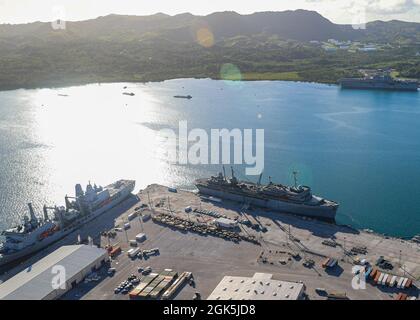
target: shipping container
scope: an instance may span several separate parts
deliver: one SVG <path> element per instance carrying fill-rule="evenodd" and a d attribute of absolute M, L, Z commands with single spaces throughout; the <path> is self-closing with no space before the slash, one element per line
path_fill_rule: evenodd
<path fill-rule="evenodd" d="M 373 280 L 375 278 L 378 271 L 376 268 L 372 268 L 372 270 L 370 274 L 370 276 Z"/>
<path fill-rule="evenodd" d="M 405 288 L 410 288 L 412 285 L 412 280 L 410 279 L 408 279 L 407 284 L 406 282 Z"/>
<path fill-rule="evenodd" d="M 322 266 L 323 268 L 327 268 L 326 267 L 330 261 L 332 259 L 329 258 L 327 258 L 323 261 Z"/>
<path fill-rule="evenodd" d="M 128 220 L 132 220 L 137 217 L 137 212 L 134 212 L 128 215 Z"/>
<path fill-rule="evenodd" d="M 140 234 L 137 234 L 135 238 L 136 238 L 136 241 L 141 242 L 145 241 L 146 237 L 147 236 L 143 233 L 138 233 Z"/>
<path fill-rule="evenodd" d="M 162 299 L 166 300 L 171 298 L 176 291 L 187 281 L 191 278 L 192 275 L 191 272 L 183 272 L 169 287 L 163 294 L 162 297 Z"/>
<path fill-rule="evenodd" d="M 374 279 L 375 284 L 377 284 L 381 275 L 381 272 L 377 271 L 376 274 L 375 278 Z"/>
<path fill-rule="evenodd" d="M 365 272 L 365 280 L 367 280 L 367 279 L 370 275 L 372 271 L 372 267 L 368 267 L 366 271 Z"/>
<path fill-rule="evenodd" d="M 377 282 L 378 285 L 382 284 L 382 281 L 385 275 L 385 273 L 381 273 Z"/>
<path fill-rule="evenodd" d="M 401 288 L 405 288 L 407 281 L 408 283 L 408 278 L 404 278 L 404 280 L 401 285 Z"/>
<path fill-rule="evenodd" d="M 337 263 L 338 261 L 335 259 L 331 259 L 331 260 L 327 265 L 328 268 L 330 268 L 334 267 Z"/>
<path fill-rule="evenodd" d="M 398 277 L 394 275 L 391 280 L 390 285 L 392 287 L 396 284 L 397 278 Z"/>
<path fill-rule="evenodd" d="M 116 246 L 114 247 L 110 250 L 109 254 L 111 257 L 115 257 L 117 255 L 121 253 L 121 248 L 120 246 Z"/>
<path fill-rule="evenodd" d="M 402 282 L 404 281 L 404 277 L 400 277 L 400 278 L 397 284 L 397 288 L 401 288 Z"/>
<path fill-rule="evenodd" d="M 381 282 L 381 285 L 386 285 L 387 278 L 389 277 L 389 274 L 385 274 Z"/>
<path fill-rule="evenodd" d="M 386 280 L 385 285 L 389 286 L 391 282 L 392 277 L 393 276 L 389 274 Z"/>
<path fill-rule="evenodd" d="M 142 212 L 142 221 L 145 222 L 151 218 L 151 213 L 149 212 Z"/>
<path fill-rule="evenodd" d="M 333 299 L 335 300 L 340 299 L 338 300 L 348 299 L 345 292 L 329 292 L 327 296 L 329 299 Z"/>

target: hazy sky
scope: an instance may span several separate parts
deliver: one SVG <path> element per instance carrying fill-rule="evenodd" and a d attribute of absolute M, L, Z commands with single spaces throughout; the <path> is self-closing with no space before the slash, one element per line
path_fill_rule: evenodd
<path fill-rule="evenodd" d="M 420 0 L 200 0 L 63 0 L 0 0 L 0 23 L 22 23 L 36 21 L 50 21 L 55 19 L 64 12 L 66 20 L 83 20 L 113 13 L 123 14 L 146 15 L 161 12 L 173 15 L 178 13 L 187 12 L 202 15 L 217 11 L 233 10 L 244 14 L 259 11 L 276 11 L 300 9 L 316 10 L 335 23 L 353 23 L 369 21 L 378 19 L 385 20 L 397 19 L 420 22 Z"/>

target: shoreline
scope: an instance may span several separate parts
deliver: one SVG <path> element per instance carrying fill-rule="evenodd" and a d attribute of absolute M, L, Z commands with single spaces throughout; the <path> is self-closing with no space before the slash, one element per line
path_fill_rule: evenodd
<path fill-rule="evenodd" d="M 54 85 L 47 84 L 20 86 L 0 87 L 0 92 L 5 92 L 21 90 L 29 90 L 52 89 L 59 89 L 71 87 L 77 87 L 89 85 L 100 84 L 126 83 L 133 84 L 138 84 L 157 83 L 174 80 L 188 80 L 186 79 L 200 80 L 209 79 L 207 80 L 221 81 L 244 82 L 278 81 L 287 82 L 300 83 L 304 83 L 321 84 L 331 86 L 339 86 L 338 82 L 314 81 L 301 79 L 297 80 L 289 79 L 276 79 L 264 78 L 252 79 L 254 78 L 246 79 L 240 79 L 236 80 L 228 79 L 224 79 L 219 77 L 203 76 L 198 76 L 194 77 L 190 76 L 181 77 L 171 77 L 167 78 L 138 81 L 119 79 L 108 80 L 100 81 L 77 81 Z"/>

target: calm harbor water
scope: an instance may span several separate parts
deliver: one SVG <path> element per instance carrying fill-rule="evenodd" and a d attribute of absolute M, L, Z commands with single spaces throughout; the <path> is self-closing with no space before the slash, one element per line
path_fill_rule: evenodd
<path fill-rule="evenodd" d="M 242 83 L 210 80 L 179 79 L 158 83 L 136 84 L 98 84 L 56 89 L 19 90 L 0 92 L 0 229 L 16 224 L 27 211 L 25 204 L 31 200 L 40 215 L 43 204 L 64 203 L 63 195 L 74 193 L 74 184 L 79 182 L 84 185 L 89 181 L 104 185 L 120 178 L 136 179 L 137 190 L 153 183 L 190 188 L 194 179 L 217 173 L 221 166 L 175 165 L 167 162 L 162 141 L 156 138 L 160 129 L 167 128 L 178 130 L 178 121 L 187 119 L 189 128 L 241 128 L 263 128 L 265 132 L 265 183 L 269 175 L 277 182 L 292 184 L 292 171 L 299 171 L 299 183 L 312 186 L 314 193 L 339 202 L 338 222 L 387 234 L 407 237 L 420 233 L 420 102 L 420 93 L 360 91 L 342 91 L 338 87 L 319 84 L 267 81 Z M 175 94 L 191 94 L 194 99 L 174 99 Z M 244 178 L 244 168 L 238 167 L 238 176 Z M 134 92 L 135 96 L 121 95 L 125 91 Z M 258 177 L 246 177 L 255 181 Z"/>

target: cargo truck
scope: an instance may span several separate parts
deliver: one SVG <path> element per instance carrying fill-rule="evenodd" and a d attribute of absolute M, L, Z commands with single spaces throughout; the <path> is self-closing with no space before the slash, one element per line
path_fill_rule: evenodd
<path fill-rule="evenodd" d="M 135 258 L 139 252 L 140 250 L 140 248 L 131 248 L 133 249 L 129 249 L 127 252 L 128 256 L 131 258 Z"/>

